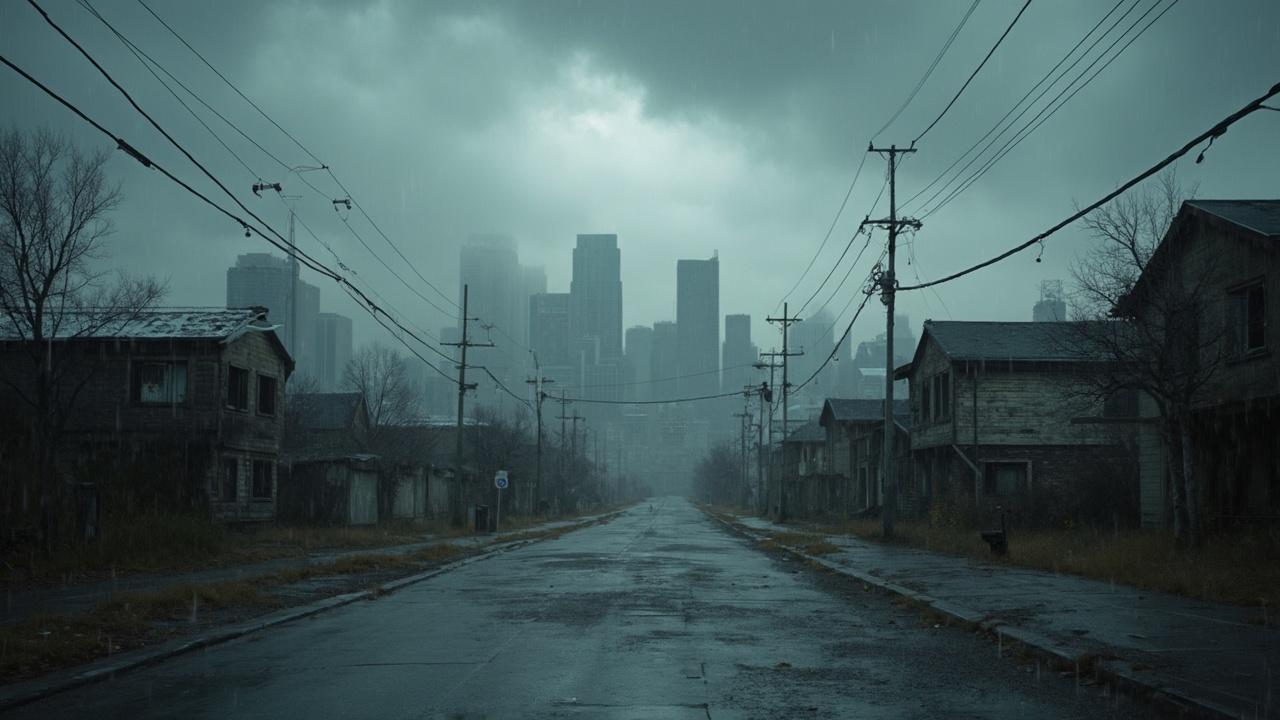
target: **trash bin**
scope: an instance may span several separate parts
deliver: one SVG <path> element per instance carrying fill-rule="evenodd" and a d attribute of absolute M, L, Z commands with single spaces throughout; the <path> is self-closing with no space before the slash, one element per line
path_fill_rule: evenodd
<path fill-rule="evenodd" d="M 488 505 L 476 505 L 474 512 L 474 530 L 476 533 L 489 532 Z"/>

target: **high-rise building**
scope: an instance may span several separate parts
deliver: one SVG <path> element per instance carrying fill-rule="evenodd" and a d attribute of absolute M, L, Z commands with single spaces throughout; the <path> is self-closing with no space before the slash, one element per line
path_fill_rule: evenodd
<path fill-rule="evenodd" d="M 720 388 L 719 369 L 720 353 L 719 322 L 719 268 L 718 255 L 706 260 L 677 260 L 677 325 L 679 392 L 682 396 L 717 394 Z"/>
<path fill-rule="evenodd" d="M 467 327 L 469 340 L 507 345 L 504 351 L 497 348 L 477 347 L 468 349 L 468 365 L 482 366 L 509 386 L 514 382 L 523 380 L 523 365 L 515 366 L 517 354 L 511 352 L 511 338 L 518 340 L 526 321 L 526 301 L 520 300 L 525 280 L 519 264 L 515 240 L 509 236 L 498 234 L 472 234 L 465 242 L 460 253 L 459 307 L 462 305 L 462 286 L 467 286 L 469 317 L 478 318 Z M 508 400 L 507 395 L 482 372 L 483 379 L 477 378 L 476 404 L 480 406 L 500 407 Z"/>
<path fill-rule="evenodd" d="M 798 385 L 809 381 L 801 392 L 820 403 L 831 392 L 839 365 L 830 361 L 834 347 L 833 336 L 834 327 L 832 317 L 823 310 L 790 327 L 789 350 L 804 353 L 790 360 L 790 381 Z"/>
<path fill-rule="evenodd" d="M 345 369 L 352 356 L 353 348 L 352 319 L 336 313 L 319 313 L 316 332 L 317 340 L 317 380 L 322 392 L 335 392 L 342 386 Z"/>
<path fill-rule="evenodd" d="M 653 324 L 650 368 L 654 382 L 650 382 L 650 400 L 660 400 L 674 398 L 678 395 L 678 382 L 674 379 L 679 373 L 678 352 L 678 336 L 676 323 L 668 321 L 660 321 Z"/>
<path fill-rule="evenodd" d="M 1067 320 L 1067 308 L 1062 280 L 1044 280 L 1040 286 L 1040 298 L 1033 307 L 1033 322 L 1051 322 Z"/>
<path fill-rule="evenodd" d="M 725 331 L 722 349 L 722 391 L 726 392 L 742 390 L 747 384 L 753 384 L 758 374 L 752 365 L 759 360 L 758 349 L 751 341 L 751 316 L 746 314 L 729 314 L 724 317 Z"/>
<path fill-rule="evenodd" d="M 238 256 L 236 264 L 226 271 L 226 305 L 230 308 L 257 306 L 267 307 L 269 321 L 281 326 L 277 333 L 295 362 L 294 377 L 315 377 L 317 373 L 316 338 L 317 317 L 319 313 L 319 288 L 298 278 L 298 266 L 287 259 L 266 253 L 251 253 Z M 296 313 L 292 303 L 295 282 L 297 302 Z"/>
<path fill-rule="evenodd" d="M 529 304 L 529 346 L 537 355 L 538 363 L 542 366 L 570 364 L 569 343 L 569 317 L 570 295 L 566 293 L 543 293 L 530 296 Z"/>
<path fill-rule="evenodd" d="M 530 339 L 528 321 L 530 317 L 530 298 L 534 295 L 547 294 L 547 278 L 544 266 L 532 266 L 520 265 L 522 284 L 519 299 L 519 306 L 518 311 L 519 327 L 511 332 L 523 345 L 529 345 Z"/>
<path fill-rule="evenodd" d="M 601 358 L 613 360 L 622 357 L 622 285 L 620 277 L 620 254 L 616 234 L 579 234 L 573 253 L 573 264 L 570 291 L 570 333 L 573 338 L 599 337 Z"/>
<path fill-rule="evenodd" d="M 628 375 L 630 384 L 624 396 L 630 400 L 650 400 L 650 382 L 653 378 L 652 371 L 652 358 L 654 329 L 648 326 L 634 326 L 627 329 L 625 336 L 625 360 L 629 370 Z"/>

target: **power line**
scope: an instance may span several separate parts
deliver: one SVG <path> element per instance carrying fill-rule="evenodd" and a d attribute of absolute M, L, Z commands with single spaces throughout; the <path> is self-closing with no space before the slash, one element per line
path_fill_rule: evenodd
<path fill-rule="evenodd" d="M 8 67 L 91 126 L 115 142 L 118 148 L 136 160 L 145 167 L 154 169 L 197 199 L 238 224 L 248 233 L 256 234 L 274 247 L 296 258 L 310 269 L 334 280 L 369 312 L 379 324 L 383 324 L 377 313 L 384 315 L 397 327 L 422 344 L 427 344 L 409 331 L 348 280 L 287 242 L 275 239 L 224 207 L 176 176 L 157 162 L 146 156 L 125 140 L 113 133 L 82 110 L 1 54 L 0 62 Z M 409 348 L 420 359 L 439 374 L 456 382 L 434 365 Z M 278 232 L 268 226 L 274 236 L 281 236 Z M 258 222 L 266 226 L 261 220 L 249 213 Z"/>
<path fill-rule="evenodd" d="M 313 160 L 326 170 L 333 181 L 352 202 L 361 214 L 415 274 L 422 281 L 453 307 L 458 308 L 457 302 L 450 298 L 424 276 L 366 211 L 356 198 L 339 179 L 330 166 L 324 163 L 318 156 L 305 146 L 244 93 L 160 16 L 143 0 L 138 0 L 139 4 L 214 73 L 237 94 Z"/>
<path fill-rule="evenodd" d="M 1029 96 L 1055 73 L 1092 35 L 1126 0 L 1119 0 L 1114 7 L 1105 15 L 1034 85 L 1008 110 L 1002 118 L 936 177 L 905 201 L 903 205 L 904 210 L 945 177 L 976 148 L 1003 124 L 1021 105 Z M 1134 6 L 1111 25 L 1082 55 L 1082 59 L 1131 12 L 1141 0 L 1134 0 Z M 960 170 L 962 174 L 969 164 Z M 1081 60 L 1077 60 L 1071 67 L 1075 66 Z M 1016 123 L 1021 114 L 1012 122 Z M 1038 100 L 1039 96 L 1031 104 L 1033 105 Z M 1069 72 L 1071 68 L 1064 72 Z"/>
<path fill-rule="evenodd" d="M 925 84 L 951 46 L 958 35 L 969 19 L 981 0 L 974 0 L 936 55 L 932 62 L 904 101 L 891 116 L 872 136 L 872 142 L 892 124 L 910 104 Z"/>
<path fill-rule="evenodd" d="M 947 113 L 963 93 L 973 79 L 977 75 L 1018 21 L 1030 4 L 1032 0 L 1026 0 L 1026 2 L 1018 12 L 1005 30 L 983 59 L 966 80 L 951 100 L 937 117 L 911 142 L 912 147 L 929 132 Z"/>
<path fill-rule="evenodd" d="M 1129 39 L 1127 43 L 1082 83 L 1072 89 L 1080 79 L 1102 60 L 1126 35 L 1154 10 L 1164 0 L 1158 0 L 1129 27 L 1088 66 L 1016 134 L 1009 140 L 977 171 L 968 177 L 941 201 L 923 213 L 921 217 L 927 217 L 951 202 L 956 197 L 984 175 L 1028 136 L 1034 132 L 1105 70 L 1156 22 L 1177 4 L 1178 0 L 1174 0 Z M 1067 91 L 1072 91 L 1063 99 L 1059 100 Z"/>
<path fill-rule="evenodd" d="M 646 405 L 693 402 L 722 398 L 741 395 L 743 391 L 739 390 L 725 393 L 657 400 L 638 400 L 632 401 L 597 399 L 576 398 L 547 396 L 559 401 L 609 405 Z"/>
<path fill-rule="evenodd" d="M 1223 135 L 1234 124 L 1245 117 L 1263 108 L 1263 103 L 1280 93 L 1280 83 L 1276 83 L 1264 94 L 1227 116 L 1209 129 L 1198 135 L 1162 160 L 1089 205 L 1077 211 L 1040 234 L 993 257 L 965 269 L 937 279 L 915 285 L 899 287 L 899 291 L 916 290 L 934 286 L 954 280 L 996 263 L 1042 241 L 1068 225 L 1104 205 L 1139 183 L 1157 173 L 1205 141 L 1211 141 Z"/>
<path fill-rule="evenodd" d="M 862 233 L 866 226 L 865 220 L 859 224 L 857 231 L 852 235 L 838 259 L 831 267 L 827 275 L 820 284 L 802 305 L 796 314 L 802 314 L 809 304 L 822 290 L 840 265 L 857 238 Z M 850 267 L 856 265 L 857 259 L 861 257 L 861 251 Z M 865 250 L 866 244 L 863 245 Z"/>

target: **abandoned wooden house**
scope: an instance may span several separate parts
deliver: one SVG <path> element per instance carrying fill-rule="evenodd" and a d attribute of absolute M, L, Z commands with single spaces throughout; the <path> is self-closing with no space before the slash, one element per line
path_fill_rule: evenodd
<path fill-rule="evenodd" d="M 824 403 L 819 422 L 825 433 L 830 473 L 840 478 L 839 491 L 831 501 L 846 514 L 858 514 L 882 506 L 885 490 L 881 470 L 881 459 L 883 451 L 884 400 L 828 398 Z M 916 513 L 919 496 L 911 483 L 911 418 L 909 400 L 894 400 L 895 435 L 894 440 L 894 456 L 897 460 L 895 475 L 899 478 L 899 506 L 906 515 Z"/>
<path fill-rule="evenodd" d="M 1189 287 L 1200 290 L 1191 305 L 1196 315 L 1195 363 L 1210 376 L 1196 394 L 1189 435 L 1194 471 L 1201 480 L 1205 520 L 1218 526 L 1280 519 L 1280 454 L 1276 440 L 1280 435 L 1280 334 L 1271 328 L 1272 320 L 1280 316 L 1280 200 L 1190 200 L 1183 203 L 1131 292 L 1119 304 L 1114 313 L 1144 326 L 1162 326 L 1171 289 L 1187 296 Z M 1141 455 L 1142 521 L 1148 527 L 1168 524 L 1171 502 L 1168 443 L 1158 431 L 1156 404 L 1145 394 L 1141 411 L 1150 421 L 1142 424 L 1145 450 Z"/>
<path fill-rule="evenodd" d="M 919 493 L 921 509 L 987 512 L 996 503 L 1014 511 L 1022 524 L 1046 521 L 1045 514 L 1082 505 L 1101 505 L 1126 515 L 1120 522 L 1136 522 L 1137 489 L 1134 435 L 1120 426 L 1078 420 L 1098 418 L 1110 412 L 1109 405 L 1091 395 L 1088 377 L 1102 369 L 1101 358 L 1078 344 L 1071 322 L 925 322 L 911 363 L 898 367 L 894 376 L 910 380 L 911 440 L 915 492 Z"/>
<path fill-rule="evenodd" d="M 99 321 L 88 314 L 65 314 L 45 349 L 50 366 L 60 368 L 62 413 L 66 416 L 56 469 L 65 482 L 97 495 L 109 493 L 120 510 L 188 511 L 195 508 L 223 521 L 260 521 L 274 519 L 284 386 L 295 365 L 260 308 L 240 309 L 160 308 L 133 312 L 110 321 Z M 7 408 L 0 441 L 9 449 L 7 457 L 22 457 L 30 409 L 19 397 L 36 383 L 28 335 L 10 327 L 0 331 L 0 406 Z"/>

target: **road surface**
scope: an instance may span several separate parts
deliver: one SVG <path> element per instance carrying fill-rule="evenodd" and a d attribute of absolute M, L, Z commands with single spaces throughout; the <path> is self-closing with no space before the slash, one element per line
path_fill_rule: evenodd
<path fill-rule="evenodd" d="M 988 640 L 958 628 L 934 627 L 917 610 L 895 606 L 890 596 L 763 551 L 709 519 L 684 499 L 666 498 L 639 505 L 612 522 L 507 552 L 368 602 L 362 602 L 46 699 L 14 711 L 13 716 L 35 718 L 674 718 L 904 718 L 909 717 L 1078 718 L 1146 716 L 1144 705 L 1005 656 Z"/>

